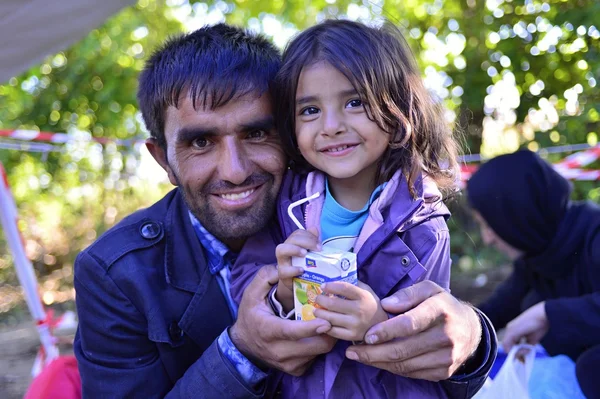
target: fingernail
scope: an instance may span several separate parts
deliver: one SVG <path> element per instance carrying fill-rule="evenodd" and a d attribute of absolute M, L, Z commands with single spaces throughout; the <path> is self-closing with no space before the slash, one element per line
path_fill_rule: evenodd
<path fill-rule="evenodd" d="M 302 256 L 303 255 L 305 255 L 309 252 L 305 249 L 301 249 Z"/>
<path fill-rule="evenodd" d="M 358 357 L 356 353 L 351 351 L 347 351 L 346 353 L 346 357 L 351 360 L 358 360 Z"/>
<path fill-rule="evenodd" d="M 373 334 L 369 335 L 368 335 L 365 340 L 368 344 L 375 344 L 377 343 L 379 339 L 377 335 Z"/>
<path fill-rule="evenodd" d="M 327 285 L 327 283 L 323 283 L 322 285 L 321 283 L 321 289 L 324 290 L 326 289 Z"/>

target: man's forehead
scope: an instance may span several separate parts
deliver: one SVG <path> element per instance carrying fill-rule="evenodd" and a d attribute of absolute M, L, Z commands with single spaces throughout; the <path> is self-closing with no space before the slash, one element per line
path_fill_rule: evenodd
<path fill-rule="evenodd" d="M 200 129 L 213 132 L 214 134 L 233 133 L 246 130 L 253 127 L 270 129 L 274 126 L 271 102 L 269 94 L 250 93 L 234 99 L 214 109 L 203 107 L 194 106 L 193 98 L 189 96 L 182 97 L 177 106 L 171 106 L 167 109 L 165 123 L 165 134 L 170 135 L 176 135 L 183 129 Z"/>
<path fill-rule="evenodd" d="M 240 102 L 250 102 L 267 97 L 270 102 L 270 97 L 267 92 L 260 91 L 251 86 L 246 88 L 237 87 L 234 92 L 229 88 L 224 88 L 220 90 L 195 90 L 188 88 L 181 90 L 174 106 L 179 109 L 184 105 L 192 108 L 196 110 L 207 111 L 214 111 L 231 103 Z"/>

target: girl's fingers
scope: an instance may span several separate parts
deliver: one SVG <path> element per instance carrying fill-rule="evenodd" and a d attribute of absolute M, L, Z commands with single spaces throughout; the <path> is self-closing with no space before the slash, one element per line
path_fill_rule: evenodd
<path fill-rule="evenodd" d="M 316 251 L 320 251 L 322 249 L 319 241 L 317 236 L 310 231 L 302 230 L 296 230 L 289 236 L 285 243 L 293 244 L 299 246 L 308 250 Z"/>
<path fill-rule="evenodd" d="M 354 314 L 356 310 L 356 305 L 353 301 L 333 296 L 323 295 L 319 295 L 316 300 L 317 304 L 333 312 L 346 315 L 350 314 Z"/>
<path fill-rule="evenodd" d="M 326 334 L 334 338 L 340 339 L 342 340 L 351 341 L 356 340 L 356 337 L 354 337 L 354 333 L 351 331 L 345 328 L 341 327 L 337 327 L 333 326 Z"/>
<path fill-rule="evenodd" d="M 332 294 L 344 297 L 350 300 L 357 300 L 362 299 L 365 293 L 371 295 L 369 292 L 363 289 L 349 283 L 341 282 L 334 282 L 328 283 L 322 285 L 323 291 L 328 294 Z"/>
<path fill-rule="evenodd" d="M 314 313 L 315 317 L 328 321 L 332 326 L 341 327 L 347 329 L 351 328 L 353 318 L 351 316 L 339 313 L 327 309 L 323 309 L 315 308 Z"/>
<path fill-rule="evenodd" d="M 276 248 L 276 255 L 277 261 L 279 265 L 291 265 L 291 257 L 304 257 L 307 253 L 307 249 L 297 245 L 286 242 L 285 243 L 279 244 Z"/>
<path fill-rule="evenodd" d="M 300 275 L 303 274 L 304 270 L 300 267 L 281 265 L 282 266 L 278 266 L 278 272 L 279 278 L 280 280 L 291 279 Z"/>

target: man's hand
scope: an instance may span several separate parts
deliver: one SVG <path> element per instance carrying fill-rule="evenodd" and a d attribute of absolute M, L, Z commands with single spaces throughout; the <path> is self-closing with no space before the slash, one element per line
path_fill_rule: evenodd
<path fill-rule="evenodd" d="M 327 321 L 318 319 L 300 322 L 282 319 L 275 315 L 267 301 L 268 294 L 273 285 L 278 281 L 277 269 L 273 266 L 263 266 L 245 290 L 238 312 L 238 318 L 230 330 L 231 339 L 236 346 L 249 360 L 258 365 L 266 365 L 296 376 L 302 375 L 308 368 L 316 356 L 330 351 L 335 344 L 336 340 L 324 334 L 332 327 Z"/>
<path fill-rule="evenodd" d="M 541 302 L 528 309 L 513 320 L 507 324 L 502 342 L 503 349 L 507 352 L 524 337 L 527 343 L 534 345 L 540 342 L 540 341 L 548 331 L 549 325 L 545 310 L 545 302 Z"/>
<path fill-rule="evenodd" d="M 400 315 L 373 326 L 366 334 L 366 341 L 369 345 L 352 346 L 347 349 L 346 356 L 351 359 L 410 378 L 438 381 L 448 379 L 475 352 L 481 339 L 482 329 L 478 315 L 470 306 L 459 301 L 436 284 L 430 281 L 423 281 L 400 291 L 381 301 L 383 308 L 388 312 Z"/>

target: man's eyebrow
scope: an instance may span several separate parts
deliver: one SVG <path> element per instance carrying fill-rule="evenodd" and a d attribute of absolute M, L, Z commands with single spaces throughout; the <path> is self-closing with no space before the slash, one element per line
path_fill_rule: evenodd
<path fill-rule="evenodd" d="M 269 131 L 275 128 L 275 124 L 273 116 L 269 115 L 260 119 L 255 120 L 241 125 L 241 131 L 246 132 L 254 131 L 258 130 Z"/>
<path fill-rule="evenodd" d="M 213 136 L 217 134 L 215 130 L 209 128 L 193 127 L 183 127 L 177 132 L 176 139 L 176 143 L 187 143 L 199 138 L 206 136 Z"/>
<path fill-rule="evenodd" d="M 307 103 L 315 102 L 318 100 L 318 96 L 310 95 L 306 96 L 300 97 L 296 99 L 296 105 L 299 106 L 303 105 Z M 358 95 L 358 92 L 353 88 L 349 88 L 351 89 L 343 90 L 337 93 L 338 97 L 346 97 L 354 95 Z"/>

